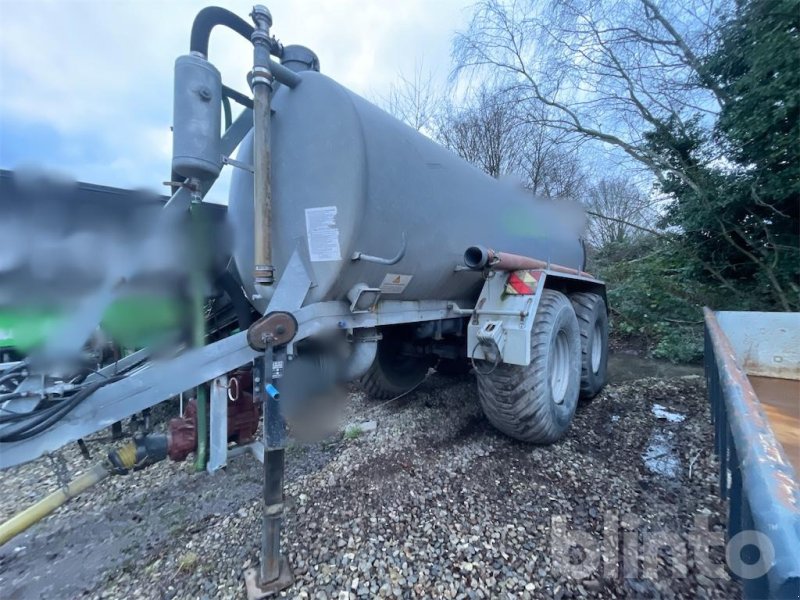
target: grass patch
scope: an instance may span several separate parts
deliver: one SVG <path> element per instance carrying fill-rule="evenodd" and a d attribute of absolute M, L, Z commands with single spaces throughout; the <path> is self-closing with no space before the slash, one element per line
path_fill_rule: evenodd
<path fill-rule="evenodd" d="M 359 438 L 363 433 L 362 428 L 358 425 L 351 425 L 345 430 L 344 434 L 344 438 L 351 441 Z"/>
<path fill-rule="evenodd" d="M 183 573 L 190 573 L 194 571 L 197 566 L 199 560 L 197 554 L 193 552 L 187 552 L 178 558 L 177 566 L 179 571 Z"/>

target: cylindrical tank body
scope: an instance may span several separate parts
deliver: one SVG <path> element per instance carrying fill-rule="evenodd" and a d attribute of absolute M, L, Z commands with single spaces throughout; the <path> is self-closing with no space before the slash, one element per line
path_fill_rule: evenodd
<path fill-rule="evenodd" d="M 222 165 L 220 146 L 221 124 L 221 102 L 222 86 L 220 72 L 209 62 L 201 57 L 193 55 L 185 55 L 177 58 L 175 65 L 173 122 L 173 155 L 172 170 L 185 177 L 212 178 L 219 175 Z"/>
<path fill-rule="evenodd" d="M 556 203 L 535 198 L 517 186 L 493 179 L 445 149 L 327 77 L 307 70 L 296 89 L 280 86 L 273 99 L 272 135 L 273 219 L 272 244 L 277 283 L 293 251 L 297 250 L 312 269 L 313 285 L 304 303 L 345 299 L 348 290 L 358 283 L 384 288 L 384 299 L 441 299 L 470 302 L 476 298 L 482 284 L 480 272 L 457 270 L 467 247 L 477 244 L 582 269 L 584 254 L 574 213 L 568 216 Z M 232 178 L 228 213 L 234 233 L 234 259 L 249 296 L 253 296 L 253 174 L 237 169 Z M 388 258 L 398 255 L 406 235 L 407 248 L 402 260 L 390 266 L 352 259 L 354 252 Z M 252 163 L 252 132 L 242 143 L 238 160 Z M 264 312 L 268 298 L 253 303 Z"/>

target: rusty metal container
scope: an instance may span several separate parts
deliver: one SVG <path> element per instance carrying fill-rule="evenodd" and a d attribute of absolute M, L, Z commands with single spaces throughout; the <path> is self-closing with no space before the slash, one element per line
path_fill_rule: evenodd
<path fill-rule="evenodd" d="M 708 391 L 715 428 L 715 447 L 720 463 L 720 493 L 728 502 L 728 566 L 741 580 L 747 598 L 800 598 L 800 455 L 800 313 L 716 312 L 705 309 L 706 341 L 705 356 Z"/>

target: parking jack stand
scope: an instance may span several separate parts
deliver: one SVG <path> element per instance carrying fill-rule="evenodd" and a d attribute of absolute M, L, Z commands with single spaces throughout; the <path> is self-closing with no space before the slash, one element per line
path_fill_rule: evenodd
<path fill-rule="evenodd" d="M 281 552 L 281 533 L 284 508 L 285 423 L 280 410 L 279 393 L 273 384 L 273 378 L 281 375 L 281 369 L 275 369 L 273 364 L 283 364 L 282 360 L 274 361 L 274 353 L 271 346 L 267 346 L 260 368 L 256 368 L 254 374 L 254 387 L 263 401 L 264 485 L 260 564 L 258 569 L 250 569 L 244 573 L 248 600 L 256 600 L 271 596 L 290 586 L 294 582 L 294 578 L 286 558 Z"/>

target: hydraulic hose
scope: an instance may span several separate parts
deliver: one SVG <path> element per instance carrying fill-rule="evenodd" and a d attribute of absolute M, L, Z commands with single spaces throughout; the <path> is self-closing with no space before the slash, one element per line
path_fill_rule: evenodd
<path fill-rule="evenodd" d="M 115 376 L 89 384 L 78 391 L 70 397 L 58 402 L 52 406 L 31 413 L 7 415 L 0 417 L 0 423 L 24 421 L 21 425 L 15 427 L 9 426 L 0 430 L 0 443 L 8 443 L 21 441 L 38 435 L 56 423 L 92 394 L 105 385 L 119 380 L 123 376 Z"/>
<path fill-rule="evenodd" d="M 166 458 L 168 443 L 165 435 L 152 435 L 139 438 L 120 447 L 108 454 L 108 461 L 99 463 L 75 479 L 0 525 L 0 547 L 4 544 L 53 512 L 58 508 L 90 487 L 115 474 L 126 474 L 133 470 L 138 470 Z"/>
<path fill-rule="evenodd" d="M 253 26 L 248 23 L 232 12 L 224 8 L 211 6 L 204 8 L 197 14 L 192 26 L 190 42 L 190 52 L 200 52 L 204 57 L 208 57 L 208 47 L 211 31 L 216 25 L 223 25 L 233 30 L 249 41 L 254 30 Z"/>
<path fill-rule="evenodd" d="M 0 525 L 0 547 L 4 544 L 53 512 L 59 507 L 85 490 L 108 477 L 111 473 L 104 463 L 98 463 L 87 472 L 74 479 L 67 485 L 52 493 Z"/>

